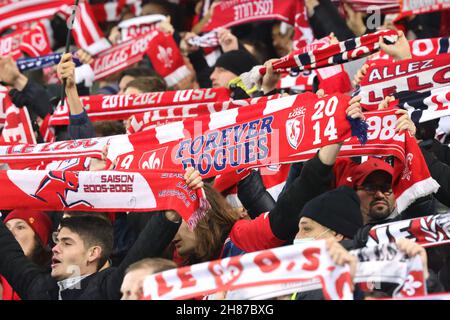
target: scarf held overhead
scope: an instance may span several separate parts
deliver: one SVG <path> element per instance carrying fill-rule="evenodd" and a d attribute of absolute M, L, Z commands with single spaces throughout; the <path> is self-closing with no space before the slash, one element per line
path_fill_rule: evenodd
<path fill-rule="evenodd" d="M 182 173 L 155 171 L 125 172 L 115 171 L 79 172 L 71 171 L 52 171 L 2 170 L 0 174 L 3 195 L 0 200 L 0 208 L 5 210 L 20 209 L 27 209 L 53 211 L 62 211 L 66 210 L 107 212 L 130 211 L 143 211 L 176 210 L 190 226 L 194 227 L 200 218 L 205 214 L 208 204 L 201 189 L 194 191 L 187 187 Z"/>
<path fill-rule="evenodd" d="M 124 120 L 137 113 L 149 110 L 156 110 L 165 109 L 177 106 L 196 106 L 199 104 L 215 102 L 226 101 L 230 99 L 230 90 L 223 88 L 212 88 L 208 89 L 196 89 L 160 92 L 152 92 L 139 94 L 115 95 L 98 95 L 81 97 L 82 104 L 87 112 L 91 121 Z M 50 125 L 69 125 L 69 108 L 66 102 L 63 106 L 59 105 L 51 117 Z"/>
<path fill-rule="evenodd" d="M 351 254 L 357 257 L 358 261 L 356 267 L 355 275 L 352 282 L 359 285 L 365 291 L 372 291 L 373 287 L 383 283 L 396 284 L 397 286 L 392 293 L 394 297 L 408 297 L 426 294 L 426 289 L 423 269 L 423 265 L 419 257 L 409 258 L 397 248 L 395 244 L 386 244 L 350 251 Z M 316 290 L 322 288 L 320 280 L 316 279 L 312 279 L 308 282 L 298 283 L 281 283 L 274 285 L 264 285 L 256 287 L 248 287 L 227 292 L 226 297 L 227 300 L 258 300 L 269 299 L 297 292 Z M 311 246 L 315 241 L 307 243 Z"/>
<path fill-rule="evenodd" d="M 221 27 L 224 28 L 229 28 L 233 26 L 256 21 L 273 20 L 279 20 L 289 24 L 294 25 L 295 17 L 297 6 L 296 1 L 274 0 L 226 0 L 224 1 L 220 1 L 217 6 L 214 7 L 211 17 L 203 27 L 201 32 L 208 32 Z"/>
<path fill-rule="evenodd" d="M 190 104 L 180 106 L 163 108 L 156 108 L 150 111 L 134 114 L 130 119 L 130 126 L 127 130 L 127 133 L 135 133 L 141 131 L 148 130 L 157 126 L 166 124 L 177 121 L 181 121 L 185 119 L 200 117 L 235 108 L 241 108 L 253 105 L 259 102 L 267 101 L 272 99 L 276 99 L 281 96 L 277 94 L 272 96 L 266 96 L 254 98 L 228 101 L 212 103 Z"/>
<path fill-rule="evenodd" d="M 98 80 L 118 72 L 142 60 L 144 53 L 148 56 L 156 72 L 163 77 L 168 86 L 172 86 L 191 73 L 185 64 L 179 49 L 171 34 L 166 34 L 157 30 L 153 31 L 114 46 L 98 55 L 91 64 L 95 80 Z"/>
<path fill-rule="evenodd" d="M 308 244 L 294 245 L 268 250 L 255 252 L 229 258 L 207 262 L 170 270 L 152 275 L 146 278 L 144 282 L 144 299 L 153 300 L 180 300 L 203 296 L 217 292 L 274 284 L 288 283 L 293 285 L 290 290 L 303 291 L 310 290 L 309 282 L 315 279 L 319 280 L 323 289 L 324 295 L 327 299 L 352 299 L 351 280 L 348 266 L 335 266 L 326 249 L 325 241 L 319 240 Z"/>
<path fill-rule="evenodd" d="M 379 50 L 379 37 L 382 37 L 385 42 L 394 43 L 397 41 L 398 35 L 396 31 L 390 30 L 384 30 L 364 35 L 358 38 L 353 38 L 334 44 L 319 48 L 315 50 L 299 54 L 295 52 L 288 55 L 273 62 L 273 67 L 275 71 L 280 73 L 288 71 L 292 68 L 296 68 L 300 70 L 311 70 L 315 69 L 343 63 L 360 58 L 364 56 Z M 261 66 L 255 66 L 253 69 L 240 75 L 241 80 L 246 88 L 251 88 L 259 83 L 262 77 L 266 72 L 266 68 Z"/>
<path fill-rule="evenodd" d="M 350 97 L 342 95 L 330 96 L 320 99 L 314 94 L 306 93 L 304 94 L 285 97 L 254 105 L 250 108 L 239 108 L 213 113 L 202 118 L 190 119 L 161 126 L 142 132 L 124 137 L 120 144 L 112 142 L 108 151 L 108 160 L 117 161 L 117 167 L 125 169 L 136 168 L 148 165 L 148 159 L 159 159 L 160 167 L 175 168 L 194 166 L 205 178 L 248 167 L 254 167 L 285 162 L 291 162 L 292 154 L 329 144 L 343 141 L 351 136 L 351 124 L 346 118 L 345 112 Z"/>
<path fill-rule="evenodd" d="M 408 238 L 425 247 L 431 247 L 440 245 L 450 243 L 450 213 L 446 213 L 444 214 L 434 215 L 388 223 L 374 226 L 369 232 L 366 246 L 372 246 L 392 242 L 402 238 Z"/>
<path fill-rule="evenodd" d="M 450 81 L 450 54 L 441 54 L 433 57 L 409 59 L 387 64 L 377 64 L 368 68 L 366 76 L 361 81 L 359 89 L 354 94 L 361 96 L 361 106 L 367 110 L 373 110 L 377 108 L 379 103 L 386 97 L 397 92 L 406 91 L 416 91 L 421 92 L 449 85 Z"/>

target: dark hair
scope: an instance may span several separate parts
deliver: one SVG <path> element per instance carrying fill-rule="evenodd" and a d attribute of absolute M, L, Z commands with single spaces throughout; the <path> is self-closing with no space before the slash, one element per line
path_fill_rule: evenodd
<path fill-rule="evenodd" d="M 180 21 L 184 18 L 179 9 L 179 5 L 177 5 L 166 0 L 144 0 L 142 3 L 142 15 L 155 14 L 157 12 L 148 12 L 148 5 L 153 5 L 158 6 L 160 10 L 159 10 L 158 14 L 169 15 L 171 18 L 171 23 L 175 30 L 179 30 L 183 23 Z"/>
<path fill-rule="evenodd" d="M 72 216 L 61 220 L 60 228 L 66 228 L 79 235 L 87 248 L 97 245 L 102 248 L 101 255 L 98 264 L 98 270 L 104 265 L 111 255 L 113 248 L 113 228 L 111 222 L 105 219 L 92 216 Z"/>
<path fill-rule="evenodd" d="M 158 273 L 161 272 L 172 269 L 177 268 L 177 266 L 174 261 L 166 259 L 160 258 L 148 258 L 141 260 L 130 265 L 126 270 L 125 274 L 138 269 L 152 269 L 152 274 Z"/>
<path fill-rule="evenodd" d="M 139 77 L 129 82 L 126 86 L 124 90 L 125 90 L 131 87 L 135 88 L 145 93 L 146 92 L 157 92 L 166 91 L 167 89 L 166 83 L 164 81 L 161 77 L 153 76 L 149 77 Z"/>
<path fill-rule="evenodd" d="M 44 267 L 48 267 L 50 264 L 52 256 L 52 252 L 50 251 L 48 247 L 44 247 L 36 233 L 35 233 L 34 237 L 34 241 L 35 245 L 33 249 L 29 258 L 32 262 L 39 266 Z"/>
<path fill-rule="evenodd" d="M 130 76 L 136 78 L 140 77 L 155 76 L 157 75 L 152 69 L 144 67 L 134 67 L 132 68 L 126 69 L 121 73 L 119 77 L 118 82 L 120 82 L 123 77 L 126 76 Z"/>
<path fill-rule="evenodd" d="M 62 214 L 68 215 L 70 217 L 77 216 L 81 217 L 80 216 L 84 217 L 85 216 L 91 216 L 107 220 L 108 222 L 109 220 L 108 216 L 109 214 L 110 213 L 102 212 L 97 212 L 79 211 L 66 211 Z"/>
<path fill-rule="evenodd" d="M 97 137 L 103 137 L 121 134 L 125 134 L 126 132 L 124 125 L 122 121 L 117 121 L 111 120 L 113 121 L 100 121 L 96 122 L 93 124 L 95 132 Z"/>
<path fill-rule="evenodd" d="M 194 230 L 197 241 L 197 244 L 193 256 L 189 258 L 189 263 L 196 263 L 213 260 L 219 258 L 223 245 L 231 230 L 234 224 L 239 218 L 236 212 L 221 194 L 209 184 L 205 183 L 204 188 L 206 197 L 211 206 L 211 208 L 203 219 L 201 219 Z"/>

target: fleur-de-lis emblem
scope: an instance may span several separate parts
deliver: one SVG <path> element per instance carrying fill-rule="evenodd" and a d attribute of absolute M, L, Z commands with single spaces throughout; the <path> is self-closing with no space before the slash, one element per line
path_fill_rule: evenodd
<path fill-rule="evenodd" d="M 412 170 L 411 172 L 410 165 L 411 167 L 413 157 L 414 157 L 412 153 L 408 153 L 406 157 L 405 166 L 404 170 L 403 171 L 401 179 L 403 180 L 405 179 L 409 181 L 411 178 Z"/>
<path fill-rule="evenodd" d="M 409 274 L 403 286 L 402 292 L 404 292 L 407 296 L 411 296 L 415 295 L 417 289 L 419 289 L 422 285 L 423 284 L 419 281 L 415 281 L 415 280 L 414 276 L 410 275 Z"/>
<path fill-rule="evenodd" d="M 172 55 L 173 50 L 169 47 L 170 48 L 165 48 L 161 46 L 158 46 L 158 51 L 157 58 L 164 63 L 164 67 L 167 68 L 171 68 L 172 64 L 173 64 Z"/>

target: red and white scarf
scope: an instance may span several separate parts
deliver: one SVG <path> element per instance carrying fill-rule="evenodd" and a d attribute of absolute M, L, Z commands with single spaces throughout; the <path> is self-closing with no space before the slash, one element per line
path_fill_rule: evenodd
<path fill-rule="evenodd" d="M 183 300 L 229 290 L 257 287 L 266 285 L 289 284 L 283 292 L 276 293 L 282 295 L 298 291 L 311 291 L 310 282 L 316 279 L 320 281 L 326 299 L 352 299 L 351 280 L 348 266 L 336 266 L 332 261 L 326 249 L 325 241 L 319 240 L 307 244 L 287 246 L 274 249 L 255 252 L 229 258 L 202 263 L 166 271 L 149 276 L 144 280 L 144 291 L 143 298 L 150 300 Z"/>
<path fill-rule="evenodd" d="M 188 39 L 187 41 L 190 45 L 199 47 L 204 48 L 218 47 L 219 45 L 219 41 L 217 33 L 217 31 L 212 31 L 199 36 L 193 37 Z"/>
<path fill-rule="evenodd" d="M 380 37 L 392 43 L 397 41 L 398 35 L 396 31 L 390 30 L 384 30 L 373 33 L 364 35 L 358 38 L 354 38 L 335 44 L 330 45 L 308 52 L 298 54 L 294 52 L 274 62 L 273 67 L 276 72 L 284 72 L 288 71 L 292 68 L 297 68 L 300 70 L 311 70 L 315 69 L 343 63 L 359 58 L 379 50 L 379 46 L 378 41 Z M 240 77 L 242 81 L 247 88 L 251 88 L 259 83 L 262 76 L 266 73 L 266 68 L 261 66 L 254 66 L 251 71 L 241 74 Z"/>
<path fill-rule="evenodd" d="M 0 162 L 8 163 L 12 169 L 22 169 L 34 167 L 41 167 L 44 165 L 56 160 L 64 160 L 82 157 L 90 157 L 102 159 L 102 149 L 105 148 L 112 139 L 116 139 L 120 142 L 123 136 L 114 136 L 108 137 L 85 139 L 62 141 L 52 143 L 32 144 L 18 144 L 7 146 L 0 146 Z"/>
<path fill-rule="evenodd" d="M 162 76 L 166 82 L 168 86 L 172 86 L 190 74 L 189 70 L 185 64 L 182 56 L 172 36 L 155 30 L 144 35 L 116 45 L 98 55 L 91 64 L 92 69 L 95 76 L 94 80 L 98 80 L 118 72 L 142 60 L 144 53 L 149 57 L 156 72 Z"/>
<path fill-rule="evenodd" d="M 409 297 L 427 294 L 426 281 L 424 273 L 424 267 L 420 257 L 408 258 L 406 254 L 402 252 L 393 244 L 389 244 L 378 245 L 351 251 L 349 252 L 358 258 L 358 262 L 354 278 L 353 279 L 354 283 L 359 283 L 364 291 L 370 291 L 382 283 L 393 283 L 398 285 L 393 292 L 393 297 Z"/>
<path fill-rule="evenodd" d="M 121 35 L 121 41 L 127 41 L 133 38 L 136 38 L 156 29 L 156 24 L 166 19 L 165 15 L 157 14 L 141 16 L 134 18 L 128 19 L 121 22 L 118 25 Z"/>
<path fill-rule="evenodd" d="M 431 38 L 423 39 L 409 40 L 409 44 L 411 52 L 412 58 L 418 58 L 433 57 L 440 54 L 450 53 L 450 37 L 440 37 L 436 38 Z M 370 65 L 375 64 L 381 64 L 394 63 L 394 59 L 389 55 L 383 51 L 379 51 L 368 58 L 366 63 Z"/>
<path fill-rule="evenodd" d="M 220 102 L 206 102 L 182 105 L 180 106 L 173 106 L 152 108 L 152 110 L 142 113 L 137 113 L 130 118 L 130 126 L 127 131 L 127 133 L 134 133 L 150 129 L 160 125 L 162 125 L 177 121 L 181 121 L 185 119 L 200 117 L 235 108 L 246 107 L 257 103 L 279 98 L 279 94 L 271 96 L 254 98 Z M 205 89 L 209 91 L 213 89 Z M 220 101 L 219 97 L 216 101 Z"/>
<path fill-rule="evenodd" d="M 400 107 L 408 111 L 410 118 L 416 123 L 421 123 L 447 116 L 450 116 L 450 86 L 447 86 L 435 89 L 422 93 L 409 93 L 405 97 L 401 97 L 393 102 L 391 104 L 396 104 Z"/>
<path fill-rule="evenodd" d="M 398 284 L 393 293 L 393 297 L 408 297 L 426 294 L 426 285 L 424 275 L 423 265 L 419 257 L 409 258 L 403 253 L 393 244 L 381 245 L 373 247 L 350 251 L 350 253 L 358 258 L 355 275 L 352 282 L 359 285 L 365 291 L 371 291 L 382 283 Z M 315 290 L 322 288 L 321 282 L 317 279 L 313 279 L 301 285 L 294 283 L 282 283 L 274 285 L 266 285 L 235 290 L 226 292 L 226 300 L 256 300 L 269 299 L 296 292 Z"/>
<path fill-rule="evenodd" d="M 375 9 L 384 14 L 398 13 L 400 8 L 399 0 L 354 0 L 350 2 L 344 2 L 351 6 L 354 11 L 368 13 L 370 8 L 373 12 Z M 333 0 L 331 1 L 337 4 L 340 5 L 345 1 L 339 0 Z M 344 12 L 343 6 L 340 6 L 340 9 Z"/>
<path fill-rule="evenodd" d="M 71 6 L 75 3 L 71 0 L 24 0 L 19 2 L 8 4 L 0 7 L 0 30 L 15 26 L 20 26 L 26 23 L 43 19 L 50 19 L 55 13 L 60 13 L 67 19 L 73 11 Z M 110 45 L 98 25 L 89 3 L 81 2 L 79 5 L 79 11 L 76 16 L 74 26 L 72 30 L 76 44 L 81 48 L 85 49 L 93 55 L 109 47 Z"/>
<path fill-rule="evenodd" d="M 15 2 L 0 6 L 0 30 L 15 26 L 19 26 L 22 24 L 33 21 L 50 18 L 57 12 L 58 12 L 61 6 L 66 5 L 72 5 L 75 3 L 71 0 L 24 0 Z"/>
<path fill-rule="evenodd" d="M 238 25 L 255 21 L 274 20 L 279 20 L 294 25 L 294 22 L 297 5 L 296 1 L 272 0 L 225 0 L 220 2 L 213 10 L 210 20 L 206 23 L 202 29 L 202 32 L 208 32 L 220 27 L 227 28 Z"/>
<path fill-rule="evenodd" d="M 361 96 L 361 106 L 367 110 L 373 110 L 377 108 L 379 103 L 386 97 L 396 92 L 405 91 L 416 91 L 421 92 L 428 91 L 432 88 L 437 88 L 449 85 L 450 81 L 449 72 L 450 54 L 441 54 L 433 57 L 421 58 L 415 58 L 399 61 L 394 63 L 374 65 L 368 68 L 366 76 L 361 81 L 359 89 L 354 94 Z"/>
<path fill-rule="evenodd" d="M 208 207 L 202 188 L 194 191 L 187 187 L 182 173 L 157 171 L 124 172 L 114 171 L 81 172 L 67 171 L 49 171 L 8 170 L 0 172 L 0 180 L 2 187 L 3 195 L 0 200 L 0 209 L 28 209 L 52 211 L 63 211 L 72 210 L 108 212 L 127 211 L 154 211 L 171 209 L 177 211 L 189 225 L 192 229 L 205 214 Z"/>
<path fill-rule="evenodd" d="M 446 213 L 444 214 L 432 215 L 408 220 L 404 220 L 378 225 L 375 226 L 370 230 L 366 246 L 372 246 L 385 243 L 394 242 L 399 239 L 404 238 L 410 239 L 423 246 L 424 247 L 432 247 L 450 243 L 450 213 Z"/>
<path fill-rule="evenodd" d="M 331 96 L 317 100 L 317 96 L 311 93 L 285 97 L 253 105 L 251 108 L 240 108 L 217 112 L 207 116 L 171 123 L 129 136 L 121 144 L 111 144 L 107 155 L 111 161 L 117 160 L 119 168 L 139 168 L 144 160 L 156 153 L 163 168 L 178 168 L 182 166 L 194 166 L 205 178 L 244 168 L 294 161 L 295 156 L 309 149 L 342 141 L 351 136 L 350 122 L 346 118 L 345 112 L 350 97 L 342 95 Z"/>
<path fill-rule="evenodd" d="M 17 59 L 21 57 L 22 56 L 21 47 L 22 40 L 25 34 L 24 29 L 20 29 L 18 30 L 13 32 L 5 36 L 0 37 L 0 56 L 4 56 L 11 55 L 13 59 Z"/>
<path fill-rule="evenodd" d="M 52 52 L 51 48 L 50 39 L 47 33 L 47 30 L 43 23 L 40 22 L 33 26 L 33 28 L 26 33 L 23 37 L 20 46 L 20 50 L 30 56 L 33 57 L 41 56 L 49 54 Z"/>
<path fill-rule="evenodd" d="M 19 145 L 12 148 L 0 148 L 0 157 L 1 161 L 18 163 L 23 162 L 32 163 L 43 158 L 66 159 L 82 155 L 100 157 L 103 146 L 109 141 L 108 158 L 110 162 L 116 162 L 119 169 L 141 169 L 160 168 L 166 170 L 181 170 L 182 166 L 194 166 L 205 178 L 234 171 L 238 169 L 307 160 L 313 156 L 319 147 L 350 138 L 352 127 L 345 114 L 349 97 L 341 95 L 329 96 L 322 99 L 311 93 L 285 97 L 254 105 L 250 108 L 232 109 L 202 117 L 166 124 L 137 134 L 116 136 L 101 141 L 92 139 L 62 142 L 62 146 L 57 144 L 48 144 L 33 146 Z M 437 191 L 439 186 L 430 176 L 420 150 L 415 141 L 408 133 L 395 133 L 396 117 L 395 110 L 384 110 L 367 113 L 368 133 L 368 143 L 362 146 L 356 137 L 345 142 L 340 155 L 346 157 L 361 155 L 394 156 L 399 160 L 395 162 L 394 189 L 398 208 L 400 212 L 416 199 Z M 361 132 L 354 132 L 359 136 Z"/>
<path fill-rule="evenodd" d="M 114 1 L 110 1 L 106 3 L 91 4 L 92 9 L 96 18 L 98 22 L 108 22 L 117 21 L 121 19 L 122 12 L 126 5 L 131 11 L 134 15 L 139 16 L 142 10 L 141 6 L 142 4 L 142 0 L 116 0 Z"/>
<path fill-rule="evenodd" d="M 297 6 L 296 10 L 294 26 L 293 49 L 294 51 L 298 50 L 314 41 L 314 37 L 313 32 L 309 24 L 308 19 L 307 11 L 305 6 L 304 1 L 297 1 Z"/>
<path fill-rule="evenodd" d="M 450 3 L 445 0 L 430 0 L 424 1 L 404 0 L 400 0 L 400 10 L 401 16 L 413 15 L 427 13 L 436 11 L 440 11 L 450 9 Z"/>
<path fill-rule="evenodd" d="M 23 145 L 0 149 L 0 160 L 9 162 L 34 161 L 45 158 L 66 159 L 82 155 L 101 157 L 101 149 L 109 142 L 108 159 L 112 161 L 118 160 L 118 166 L 124 168 L 139 168 L 147 162 L 144 154 L 152 157 L 155 152 L 162 168 L 182 168 L 182 163 L 194 161 L 199 165 L 198 159 L 207 157 L 212 160 L 207 163 L 207 168 L 198 166 L 202 174 L 207 177 L 247 167 L 264 166 L 272 163 L 290 162 L 291 156 L 300 156 L 302 151 L 345 140 L 351 133 L 351 125 L 346 119 L 345 111 L 350 97 L 342 95 L 332 96 L 319 99 L 312 92 L 300 95 L 284 97 L 257 104 L 250 108 L 234 109 L 214 113 L 198 119 L 189 119 L 182 122 L 174 122 L 132 135 L 122 135 L 98 139 L 90 139 L 58 142 L 53 144 Z M 222 161 L 214 163 L 213 158 L 220 160 L 225 151 L 227 158 L 239 147 L 238 156 L 221 168 Z M 172 161 L 171 154 L 176 152 L 181 158 Z M 191 144 L 194 148 L 194 158 L 189 153 Z M 201 127 L 197 128 L 198 120 L 201 120 Z M 275 140 L 271 141 L 273 131 Z M 195 138 L 194 146 L 191 137 Z M 199 145 L 200 139 L 204 142 Z"/>
<path fill-rule="evenodd" d="M 169 87 L 170 87 L 176 84 L 181 80 L 191 74 L 191 71 L 186 66 L 182 55 L 172 35 L 161 32 L 157 32 L 156 36 L 148 46 L 146 53 L 152 63 L 153 67 L 157 73 L 163 77 Z"/>
<path fill-rule="evenodd" d="M 36 144 L 36 138 L 34 134 L 33 129 L 27 108 L 23 107 L 19 108 L 13 104 L 6 88 L 0 86 L 0 109 L 3 111 L 4 117 L 3 127 L 0 138 L 0 145 L 5 145 L 19 143 L 23 143 Z"/>
<path fill-rule="evenodd" d="M 83 105 L 88 114 L 91 121 L 120 120 L 125 120 L 137 113 L 141 113 L 150 110 L 165 110 L 171 108 L 184 108 L 179 106 L 187 106 L 190 108 L 197 108 L 198 105 L 215 102 L 226 101 L 230 99 L 230 91 L 225 88 L 212 88 L 208 89 L 196 89 L 160 92 L 152 92 L 139 94 L 117 95 L 103 95 L 85 96 L 80 98 Z M 51 117 L 50 124 L 52 126 L 69 124 L 69 108 L 67 102 L 63 106 L 59 105 Z M 137 133 L 140 121 L 138 119 L 133 128 Z M 147 124 L 143 122 L 142 126 Z"/>
<path fill-rule="evenodd" d="M 75 20 L 72 31 L 75 42 L 77 46 L 87 51 L 92 55 L 94 55 L 111 47 L 110 43 L 104 35 L 103 32 L 99 26 L 89 3 L 84 2 L 79 4 L 77 13 L 75 16 Z M 62 14 L 67 20 L 72 13 L 72 7 L 73 3 L 62 6 L 58 12 Z"/>

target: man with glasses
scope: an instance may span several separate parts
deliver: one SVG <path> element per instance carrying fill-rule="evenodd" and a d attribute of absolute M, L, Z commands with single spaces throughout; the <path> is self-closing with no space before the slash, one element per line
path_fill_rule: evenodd
<path fill-rule="evenodd" d="M 381 159 L 370 157 L 368 160 L 355 167 L 354 171 L 351 178 L 354 188 L 361 202 L 361 211 L 364 224 L 371 223 L 375 223 L 386 219 L 392 215 L 395 209 L 395 199 L 392 188 L 393 167 Z"/>

